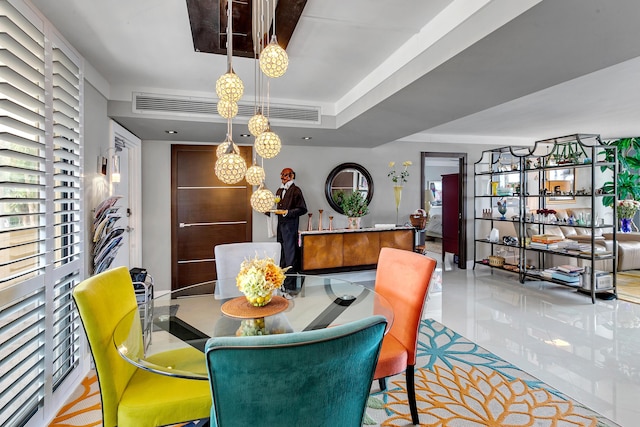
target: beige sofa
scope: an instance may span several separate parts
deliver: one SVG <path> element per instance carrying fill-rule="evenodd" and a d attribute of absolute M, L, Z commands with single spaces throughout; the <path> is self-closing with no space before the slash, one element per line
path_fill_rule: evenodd
<path fill-rule="evenodd" d="M 618 258 L 617 271 L 636 270 L 640 269 L 640 233 L 621 233 L 616 233 L 616 237 L 618 244 Z M 612 243 L 613 239 L 613 233 L 606 233 L 602 235 L 606 241 Z M 613 245 L 610 243 L 609 248 L 611 249 Z"/>

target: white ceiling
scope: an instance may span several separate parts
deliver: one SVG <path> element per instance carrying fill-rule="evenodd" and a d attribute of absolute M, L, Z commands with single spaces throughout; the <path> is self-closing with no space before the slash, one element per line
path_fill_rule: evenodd
<path fill-rule="evenodd" d="M 273 130 L 281 136 L 284 144 L 298 145 L 372 147 L 392 141 L 524 142 L 575 133 L 599 133 L 605 138 L 640 135 L 640 44 L 637 37 L 637 20 L 640 15 L 640 3 L 636 0 L 394 0 L 309 0 L 287 49 L 291 65 L 284 76 L 270 82 L 272 104 L 317 107 L 322 112 L 319 125 L 272 119 Z M 215 79 L 226 71 L 226 56 L 194 52 L 185 0 L 30 0 L 108 83 L 108 114 L 142 139 L 192 141 L 223 141 L 226 128 L 225 121 L 215 115 L 133 112 L 132 99 L 134 92 L 215 102 Z M 234 70 L 245 82 L 244 102 L 253 103 L 255 63 L 248 58 L 233 58 Z M 234 140 L 242 144 L 246 118 L 234 119 Z M 177 136 L 165 133 L 167 129 L 178 130 Z M 312 135 L 310 142 L 300 139 Z"/>

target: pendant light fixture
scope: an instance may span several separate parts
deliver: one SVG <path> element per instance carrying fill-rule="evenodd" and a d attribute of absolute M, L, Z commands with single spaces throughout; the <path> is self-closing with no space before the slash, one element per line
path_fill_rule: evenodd
<path fill-rule="evenodd" d="M 234 73 L 232 65 L 232 41 L 233 34 L 231 30 L 233 16 L 231 12 L 232 8 L 232 0 L 228 0 L 227 17 L 227 72 L 218 78 L 216 82 L 216 93 L 220 100 L 223 100 L 231 102 L 238 102 L 242 96 L 244 91 L 244 85 L 241 79 Z"/>
<path fill-rule="evenodd" d="M 217 150 L 218 157 L 215 163 L 214 170 L 217 177 L 223 182 L 227 184 L 234 184 L 239 182 L 244 178 L 247 168 L 245 160 L 240 155 L 236 145 L 232 140 L 232 116 L 227 117 L 227 133 L 225 141 L 219 146 Z M 225 96 L 233 93 L 234 97 L 239 93 L 240 95 L 235 99 L 224 99 L 218 89 L 218 85 L 224 77 L 232 73 L 232 54 L 233 50 L 232 43 L 232 0 L 228 0 L 227 19 L 227 48 L 228 72 L 220 78 L 216 84 L 216 91 L 221 99 L 218 106 L 220 107 L 220 102 L 225 101 L 230 101 L 235 104 L 242 94 L 243 90 L 243 85 L 239 78 L 241 90 L 238 93 L 238 86 L 223 88 Z M 218 154 L 218 150 L 222 145 L 227 145 L 222 154 Z M 226 106 L 228 110 L 232 106 Z"/>
<path fill-rule="evenodd" d="M 255 148 L 258 154 L 262 157 L 268 159 L 275 157 L 279 153 L 281 149 L 281 141 L 277 134 L 273 132 L 268 128 L 265 132 L 261 133 L 256 139 L 255 144 Z"/>
<path fill-rule="evenodd" d="M 252 166 L 248 168 L 246 173 L 245 178 L 248 184 L 256 186 L 262 184 L 266 177 L 266 174 L 263 168 L 254 163 Z"/>
<path fill-rule="evenodd" d="M 268 212 L 272 208 L 275 203 L 275 196 L 271 191 L 267 189 L 261 184 L 258 190 L 254 191 L 250 199 L 251 206 L 255 210 L 262 213 Z"/>
<path fill-rule="evenodd" d="M 233 153 L 226 154 L 218 158 L 215 164 L 215 174 L 221 181 L 227 184 L 234 184 L 239 182 L 244 178 L 246 171 L 246 163 L 240 155 Z"/>
<path fill-rule="evenodd" d="M 244 85 L 242 81 L 233 71 L 229 64 L 228 72 L 222 75 L 216 82 L 216 93 L 220 99 L 232 102 L 237 102 L 242 97 L 244 89 Z"/>
<path fill-rule="evenodd" d="M 285 50 L 277 43 L 276 31 L 276 15 L 275 11 L 276 1 L 273 0 L 273 31 L 270 42 L 261 52 L 259 58 L 260 68 L 265 75 L 271 78 L 278 78 L 286 73 L 288 66 L 288 56 Z M 267 0 L 267 8 L 269 3 L 269 0 Z"/>
<path fill-rule="evenodd" d="M 250 118 L 248 124 L 248 128 L 251 134 L 256 137 L 269 128 L 269 123 L 267 117 L 262 114 L 262 109 L 258 107 L 256 114 Z"/>
<path fill-rule="evenodd" d="M 220 99 L 217 104 L 217 108 L 218 114 L 224 118 L 230 119 L 236 116 L 238 112 L 238 106 L 237 102 L 225 100 L 226 99 Z"/>
<path fill-rule="evenodd" d="M 276 35 L 273 34 L 270 42 L 263 50 L 260 55 L 260 68 L 265 75 L 271 78 L 276 78 L 280 77 L 286 73 L 288 66 L 288 56 L 286 52 L 282 47 L 278 45 Z"/>

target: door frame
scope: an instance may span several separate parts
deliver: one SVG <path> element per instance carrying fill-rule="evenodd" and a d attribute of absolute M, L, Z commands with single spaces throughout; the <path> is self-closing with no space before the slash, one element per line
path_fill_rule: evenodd
<path fill-rule="evenodd" d="M 125 141 L 125 148 L 128 154 L 128 187 L 129 199 L 128 204 L 130 211 L 122 214 L 128 215 L 129 229 L 124 231 L 128 234 L 129 244 L 129 267 L 142 266 L 142 182 L 141 139 L 137 137 L 114 120 L 110 120 L 109 126 L 110 138 L 109 147 L 111 152 L 115 153 L 116 143 L 116 138 Z M 111 194 L 113 194 L 113 188 L 110 188 Z"/>
<path fill-rule="evenodd" d="M 460 214 L 458 220 L 459 233 L 458 250 L 458 261 L 457 266 L 461 269 L 466 269 L 467 249 L 467 234 L 466 230 L 467 216 L 467 212 L 465 200 L 466 198 L 466 185 L 467 153 L 437 152 L 421 152 L 421 193 L 420 191 L 421 202 L 420 206 L 424 206 L 425 200 L 425 176 L 424 172 L 426 159 L 433 158 L 452 158 L 458 160 L 458 166 L 459 186 L 460 190 L 459 198 Z"/>

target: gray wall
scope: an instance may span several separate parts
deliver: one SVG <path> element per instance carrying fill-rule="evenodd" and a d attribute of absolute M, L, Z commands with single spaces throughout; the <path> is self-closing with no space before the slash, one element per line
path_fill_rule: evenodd
<path fill-rule="evenodd" d="M 267 177 L 266 186 L 274 192 L 280 184 L 279 173 L 283 167 L 292 167 L 296 172 L 296 183 L 302 188 L 309 210 L 313 215 L 314 228 L 317 228 L 319 209 L 323 209 L 324 228 L 328 227 L 328 215 L 334 215 L 334 228 L 346 228 L 346 217 L 332 211 L 324 195 L 324 186 L 327 175 L 337 165 L 346 162 L 356 162 L 368 169 L 374 180 L 374 194 L 369 214 L 362 219 L 362 227 L 368 227 L 378 223 L 395 223 L 396 215 L 392 182 L 388 176 L 388 162 L 395 161 L 397 165 L 408 159 L 413 162 L 408 180 L 404 187 L 399 214 L 400 222 L 407 222 L 409 214 L 420 206 L 420 157 L 422 151 L 439 151 L 446 152 L 457 151 L 449 144 L 406 142 L 394 142 L 372 149 L 344 148 L 318 148 L 311 146 L 284 146 L 278 156 L 265 162 Z M 154 277 L 156 290 L 170 290 L 171 265 L 170 206 L 170 143 L 163 141 L 142 141 L 143 231 L 143 264 Z M 469 171 L 469 180 L 467 195 L 468 218 L 467 227 L 470 255 L 472 255 L 473 215 L 472 190 L 473 164 L 480 156 L 482 146 L 459 145 L 460 151 L 468 151 Z M 253 241 L 276 240 L 267 236 L 266 217 L 254 211 L 253 222 Z M 301 221 L 300 228 L 305 230 L 307 221 L 306 215 Z M 190 142 L 179 142 L 186 145 Z"/>
<path fill-rule="evenodd" d="M 100 154 L 106 155 L 106 151 L 109 145 L 109 119 L 107 115 L 107 99 L 97 90 L 85 80 L 84 91 L 84 148 L 83 152 L 84 178 L 84 187 L 85 227 L 85 277 L 92 273 L 92 258 L 90 254 L 92 247 L 92 235 L 91 230 L 94 212 L 94 208 L 105 198 L 110 194 L 109 183 L 106 177 L 98 173 L 98 158 Z"/>

